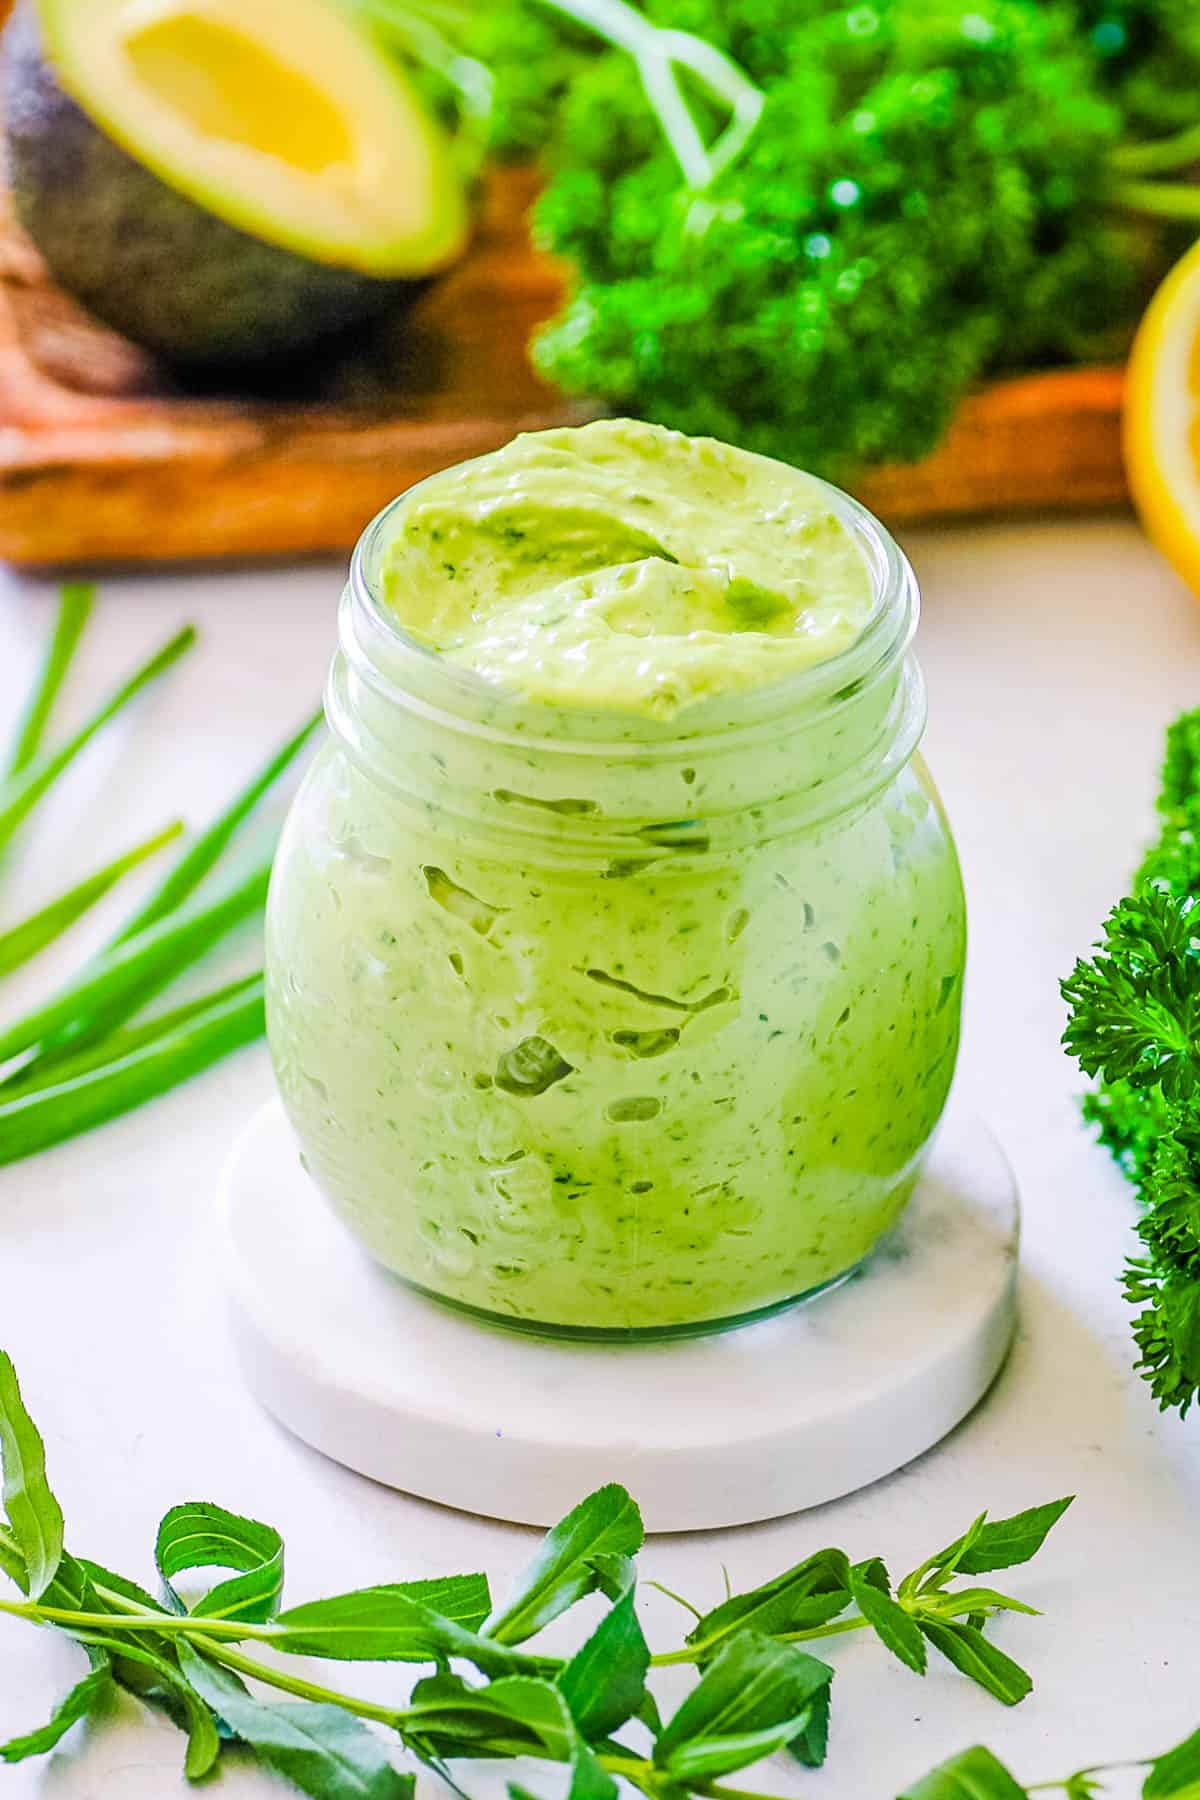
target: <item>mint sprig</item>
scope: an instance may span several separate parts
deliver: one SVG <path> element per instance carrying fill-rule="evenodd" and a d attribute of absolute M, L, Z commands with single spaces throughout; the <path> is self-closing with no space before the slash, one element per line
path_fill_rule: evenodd
<path fill-rule="evenodd" d="M 1140 1789 L 1142 1800 L 1193 1800 L 1200 1791 L 1200 1730 L 1174 1747 L 1158 1755 L 1087 1767 L 1063 1778 L 1023 1786 L 989 1749 L 977 1745 L 941 1764 L 898 1796 L 898 1800 L 1030 1800 L 1040 1794 L 1062 1794 L 1066 1800 L 1096 1800 L 1108 1791 L 1107 1776 L 1144 1768 L 1146 1773 Z"/>
<path fill-rule="evenodd" d="M 154 1553 L 162 1595 L 66 1549 L 61 1509 L 47 1481 L 42 1440 L 22 1400 L 12 1362 L 0 1351 L 0 1428 L 6 1525 L 0 1527 L 0 1569 L 18 1590 L 0 1612 L 61 1631 L 80 1645 L 91 1665 L 45 1722 L 0 1748 L 13 1761 L 49 1751 L 78 1719 L 97 1716 L 115 1685 L 167 1714 L 186 1732 L 185 1773 L 196 1781 L 212 1769 L 227 1742 L 237 1741 L 300 1791 L 323 1800 L 412 1800 L 412 1777 L 393 1768 L 397 1749 L 443 1775 L 464 1759 L 547 1760 L 567 1767 L 569 1800 L 615 1800 L 622 1781 L 651 1800 L 747 1800 L 726 1778 L 778 1752 L 812 1768 L 826 1760 L 833 1669 L 806 1647 L 809 1641 L 867 1629 L 906 1667 L 923 1674 L 928 1646 L 941 1651 L 970 1678 L 1008 1704 L 1029 1691 L 1030 1679 L 983 1634 L 986 1622 L 998 1611 L 1033 1612 L 1025 1603 L 970 1583 L 972 1576 L 1033 1557 L 1067 1501 L 994 1523 L 985 1517 L 894 1587 L 880 1557 L 853 1562 L 842 1549 L 822 1550 L 775 1578 L 702 1613 L 683 1645 L 651 1655 L 636 1611 L 636 1558 L 645 1538 L 640 1513 L 627 1491 L 612 1483 L 588 1497 L 547 1534 L 513 1591 L 498 1607 L 482 1573 L 390 1582 L 285 1607 L 283 1539 L 272 1526 L 203 1501 L 171 1508 L 159 1526 Z M 329 1682 L 329 1663 L 385 1661 L 428 1665 L 403 1704 L 366 1699 Z M 572 1655 L 545 1654 L 531 1640 L 586 1599 L 589 1623 Z M 697 1678 L 664 1725 L 649 1685 L 656 1668 L 692 1664 Z M 915 1800 L 960 1800 L 952 1770 Z M 321 1660 L 313 1677 L 273 1660 L 276 1652 Z M 529 1800 L 538 1792 L 521 1780 L 512 1791 Z"/>

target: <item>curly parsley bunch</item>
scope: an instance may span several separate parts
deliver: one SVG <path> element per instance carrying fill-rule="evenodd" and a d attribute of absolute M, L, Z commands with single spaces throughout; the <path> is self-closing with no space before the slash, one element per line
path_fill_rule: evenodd
<path fill-rule="evenodd" d="M 763 114 L 741 155 L 707 188 L 688 187 L 629 56 L 564 21 L 558 0 L 509 0 L 483 10 L 472 47 L 494 70 L 496 147 L 512 154 L 540 151 L 552 175 L 535 217 L 540 241 L 574 265 L 571 298 L 534 347 L 539 369 L 563 389 L 689 432 L 710 433 L 837 477 L 874 461 L 915 458 L 933 448 L 967 387 L 987 372 L 1118 352 L 1170 246 L 1113 206 L 1106 161 L 1128 128 L 1170 130 L 1194 116 L 1200 84 L 1200 30 L 1184 0 L 872 0 L 831 9 L 825 0 L 647 0 L 652 23 L 690 32 L 725 51 L 764 92 Z M 685 77 L 683 95 L 710 142 L 722 121 L 709 96 Z"/>
<path fill-rule="evenodd" d="M 1200 710 L 1185 714 L 1170 728 L 1159 803 L 1160 836 L 1142 861 L 1131 896 L 1114 907 L 1093 960 L 1079 962 L 1062 988 L 1070 1010 L 1064 1041 L 1085 1072 L 1101 1080 L 1083 1108 L 1139 1193 L 1141 1253 L 1126 1267 L 1125 1295 L 1135 1308 L 1134 1329 L 1142 1369 L 1161 1405 L 1186 1412 L 1200 1392 Z"/>

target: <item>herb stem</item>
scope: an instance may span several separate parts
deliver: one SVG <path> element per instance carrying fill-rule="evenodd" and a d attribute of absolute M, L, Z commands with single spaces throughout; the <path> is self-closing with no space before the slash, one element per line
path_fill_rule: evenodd
<path fill-rule="evenodd" d="M 90 584 L 70 583 L 62 587 L 54 630 L 35 683 L 19 722 L 4 773 L 8 778 L 19 774 L 37 753 L 55 700 L 64 680 L 90 614 L 95 591 Z"/>
<path fill-rule="evenodd" d="M 1025 1791 L 1029 1794 L 1041 1792 L 1070 1791 L 1073 1783 L 1077 1783 L 1081 1779 L 1149 1767 L 1151 1759 L 1139 1758 L 1093 1765 L 1077 1771 L 1069 1778 L 1029 1784 Z"/>
<path fill-rule="evenodd" d="M 1200 161 L 1200 124 L 1194 124 L 1167 137 L 1146 142 L 1123 144 L 1112 151 L 1108 159 L 1109 166 L 1123 175 L 1143 175 L 1169 172 Z"/>
<path fill-rule="evenodd" d="M 1200 220 L 1200 188 L 1188 183 L 1134 180 L 1117 182 L 1111 191 L 1111 197 L 1118 205 L 1131 211 L 1163 219 L 1187 221 Z"/>
<path fill-rule="evenodd" d="M 850 1618 L 799 1631 L 771 1633 L 773 1640 L 784 1644 L 811 1641 L 844 1634 L 867 1628 L 870 1622 L 859 1614 Z M 650 1667 L 660 1667 L 690 1664 L 700 1661 L 722 1639 L 714 1638 L 687 1645 L 675 1651 L 658 1653 L 650 1657 Z"/>
<path fill-rule="evenodd" d="M 387 1726 L 403 1734 L 402 1723 L 410 1716 L 404 1711 L 385 1707 L 306 1680 L 261 1663 L 214 1640 L 208 1635 L 214 1621 L 191 1618 L 179 1622 L 192 1628 L 201 1627 L 201 1632 L 190 1639 L 194 1649 L 237 1673 L 272 1686 L 297 1698 L 336 1706 L 359 1717 Z"/>
<path fill-rule="evenodd" d="M 775 1797 L 752 1790 L 746 1790 L 714 1782 L 705 1784 L 703 1791 L 714 1800 L 775 1800 Z"/>
<path fill-rule="evenodd" d="M 261 1037 L 265 1027 L 263 976 L 259 972 L 139 1025 L 119 1028 L 79 1051 L 46 1067 L 35 1057 L 8 1083 L 0 1084 L 0 1164 L 16 1161 L 111 1120 L 197 1075 L 217 1060 Z"/>
<path fill-rule="evenodd" d="M 324 719 L 319 709 L 279 748 L 214 821 L 188 846 L 174 867 L 119 931 L 110 948 L 128 940 L 181 906 L 211 869 L 237 830 L 271 786 L 282 775 Z"/>
<path fill-rule="evenodd" d="M 35 756 L 16 774 L 0 785 L 0 849 L 5 848 L 19 826 L 55 781 L 101 729 L 113 719 L 149 683 L 163 673 L 191 647 L 197 637 L 194 628 L 189 626 L 181 630 L 119 687 L 110 696 L 57 751 Z"/>
<path fill-rule="evenodd" d="M 176 820 L 97 870 L 0 935 L 0 975 L 4 975 L 30 960 L 73 925 L 129 872 L 179 836 L 183 830 L 182 820 Z"/>
<path fill-rule="evenodd" d="M 30 1601 L 0 1601 L 0 1612 L 39 1623 L 58 1624 L 90 1630 L 149 1630 L 166 1635 L 195 1633 L 198 1628 L 206 1634 L 233 1638 L 236 1642 L 249 1638 L 268 1641 L 275 1635 L 271 1628 L 240 1621 L 227 1621 L 155 1612 L 123 1610 L 120 1614 L 96 1613 L 52 1606 Z"/>
<path fill-rule="evenodd" d="M 241 882 L 206 904 L 197 903 L 165 918 L 95 959 L 82 974 L 48 1001 L 0 1031 L 0 1062 L 6 1062 L 68 1028 L 79 1028 L 62 1039 L 63 1048 L 82 1048 L 83 1034 L 101 1018 L 107 1030 L 115 1027 L 189 964 L 195 961 L 245 916 L 260 909 L 266 897 L 271 865 L 267 860 Z"/>

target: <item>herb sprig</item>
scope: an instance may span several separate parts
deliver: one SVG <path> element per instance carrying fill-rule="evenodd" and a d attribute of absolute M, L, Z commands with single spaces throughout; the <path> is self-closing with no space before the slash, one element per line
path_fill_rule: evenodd
<path fill-rule="evenodd" d="M 0 1026 L 0 1164 L 24 1157 L 106 1121 L 166 1090 L 264 1032 L 262 971 L 146 1019 L 146 1006 L 242 921 L 262 914 L 270 870 L 270 856 L 213 896 L 199 890 L 246 819 L 306 746 L 321 720 L 318 712 L 281 746 L 199 835 L 183 846 L 160 880 L 100 953 L 46 1000 Z M 42 747 L 51 714 L 93 608 L 92 588 L 75 584 L 62 590 L 55 626 L 18 724 L 0 781 L 0 854 L 96 735 L 190 650 L 197 634 L 186 626 L 135 671 L 57 748 Z M 132 871 L 179 837 L 183 822 L 177 821 L 114 858 L 0 934 L 0 977 L 41 953 Z"/>
<path fill-rule="evenodd" d="M 779 1751 L 810 1767 L 826 1760 L 833 1669 L 802 1646 L 846 1632 L 866 1629 L 907 1668 L 924 1674 L 929 1646 L 1003 1703 L 1015 1704 L 1031 1689 L 1030 1677 L 983 1633 L 994 1614 L 1035 1609 L 972 1578 L 1030 1561 L 1070 1502 L 1062 1500 L 995 1522 L 983 1516 L 894 1587 L 878 1556 L 854 1564 L 842 1549 L 821 1550 L 773 1579 L 700 1613 L 681 1646 L 651 1655 L 636 1610 L 636 1558 L 645 1538 L 638 1508 L 624 1488 L 609 1484 L 587 1498 L 549 1532 L 508 1599 L 496 1606 L 482 1573 L 377 1585 L 295 1606 L 284 1606 L 284 1541 L 273 1527 L 201 1501 L 173 1508 L 158 1527 L 155 1554 L 161 1596 L 65 1548 L 63 1514 L 47 1481 L 44 1446 L 22 1400 L 11 1360 L 0 1351 L 0 1441 L 7 1526 L 0 1528 L 0 1569 L 20 1592 L 0 1612 L 64 1632 L 82 1647 L 90 1666 L 44 1724 L 0 1747 L 0 1758 L 14 1762 L 49 1751 L 75 1722 L 98 1712 L 115 1685 L 168 1714 L 187 1734 L 185 1772 L 194 1781 L 213 1769 L 226 1742 L 236 1740 L 301 1791 L 324 1800 L 412 1800 L 413 1778 L 394 1769 L 389 1751 L 400 1748 L 439 1774 L 462 1758 L 539 1759 L 569 1766 L 571 1800 L 614 1800 L 621 1779 L 652 1800 L 746 1800 L 723 1779 Z M 402 1703 L 368 1700 L 271 1660 L 276 1652 L 328 1661 L 426 1664 L 429 1668 Z M 545 1654 L 532 1643 L 546 1627 L 591 1595 L 604 1607 L 569 1657 Z M 666 1723 L 647 1684 L 653 1670 L 681 1663 L 695 1667 L 696 1681 Z"/>
<path fill-rule="evenodd" d="M 1200 1730 L 1171 1749 L 1158 1755 L 1093 1765 L 1058 1780 L 1040 1781 L 1026 1788 L 988 1749 L 977 1745 L 941 1764 L 899 1796 L 897 1800 L 1033 1800 L 1034 1795 L 1059 1793 L 1069 1800 L 1093 1800 L 1107 1791 L 1106 1777 L 1121 1772 L 1145 1769 L 1146 1774 L 1140 1789 L 1143 1800 L 1193 1800 L 1200 1791 Z"/>
<path fill-rule="evenodd" d="M 1133 1327 L 1140 1367 L 1160 1405 L 1186 1413 L 1200 1390 L 1200 910 L 1200 710 L 1183 715 L 1170 729 L 1158 806 L 1160 833 L 1135 876 L 1132 893 L 1112 910 L 1093 958 L 1079 961 L 1061 988 L 1069 1009 L 1064 1043 L 1088 1076 L 1099 1077 L 1098 1090 L 1085 1101 L 1085 1113 L 1134 1185 L 1142 1211 L 1137 1228 L 1143 1250 L 1126 1268 L 1123 1288 L 1135 1312 Z"/>

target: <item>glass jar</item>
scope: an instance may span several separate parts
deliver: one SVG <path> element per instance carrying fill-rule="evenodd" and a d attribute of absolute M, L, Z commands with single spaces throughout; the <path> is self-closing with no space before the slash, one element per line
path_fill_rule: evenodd
<path fill-rule="evenodd" d="M 878 599 L 871 623 L 849 650 L 774 686 L 701 701 L 669 722 L 524 704 L 417 644 L 379 599 L 391 508 L 368 529 L 354 557 L 327 696 L 330 735 L 294 803 L 277 857 L 268 910 L 268 1030 L 279 1086 L 310 1172 L 350 1231 L 382 1263 L 427 1295 L 507 1325 L 566 1335 L 665 1335 L 715 1330 L 784 1306 L 846 1275 L 893 1225 L 911 1192 L 950 1085 L 957 1048 L 965 931 L 960 873 L 945 818 L 916 748 L 924 723 L 924 686 L 910 649 L 919 603 L 909 564 L 870 514 L 831 489 L 831 500 L 868 558 Z"/>

